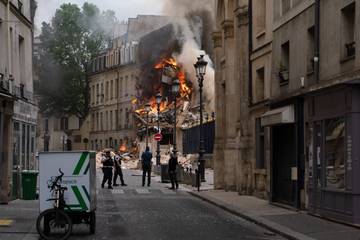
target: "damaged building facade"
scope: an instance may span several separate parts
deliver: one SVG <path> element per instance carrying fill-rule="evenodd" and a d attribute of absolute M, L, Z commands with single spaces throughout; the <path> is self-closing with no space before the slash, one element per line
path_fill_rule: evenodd
<path fill-rule="evenodd" d="M 130 145 L 136 140 L 137 134 L 137 129 L 135 123 L 132 102 L 137 95 L 137 83 L 139 82 L 140 70 L 138 59 L 138 46 L 141 37 L 169 23 L 169 17 L 140 15 L 136 18 L 130 18 L 125 27 L 123 27 L 122 35 L 114 39 L 112 43 L 112 48 L 99 55 L 91 62 L 88 76 L 90 83 L 90 96 L 91 100 L 90 105 L 90 149 L 99 150 L 106 148 L 112 148 L 119 149 L 120 146 Z"/>
<path fill-rule="evenodd" d="M 215 187 L 237 191 L 241 194 L 253 194 L 277 203 L 284 204 L 300 209 L 305 209 L 311 213 L 349 223 L 359 224 L 360 189 L 357 172 L 360 170 L 358 145 L 359 137 L 358 130 L 360 123 L 358 116 L 359 100 L 359 50 L 356 46 L 360 39 L 356 17 L 359 11 L 360 1 L 313 1 L 309 0 L 295 1 L 245 1 L 217 0 L 217 31 L 213 34 L 216 58 L 217 124 L 215 150 Z"/>

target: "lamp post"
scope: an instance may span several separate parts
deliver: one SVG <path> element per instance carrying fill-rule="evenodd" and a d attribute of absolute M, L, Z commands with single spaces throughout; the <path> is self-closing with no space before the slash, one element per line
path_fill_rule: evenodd
<path fill-rule="evenodd" d="M 151 107 L 149 103 L 145 105 L 146 117 L 147 115 L 146 120 L 146 147 L 148 147 L 148 143 L 149 131 L 149 112 L 151 111 Z"/>
<path fill-rule="evenodd" d="M 194 65 L 196 71 L 196 75 L 198 79 L 199 87 L 200 107 L 200 133 L 199 154 L 199 169 L 201 177 L 201 181 L 204 182 L 205 180 L 205 163 L 204 156 L 205 152 L 204 141 L 203 120 L 203 86 L 204 76 L 206 72 L 206 67 L 208 63 L 204 60 L 204 55 L 200 55 L 200 57 L 198 57 L 198 60 Z"/>
<path fill-rule="evenodd" d="M 173 153 L 175 154 L 177 153 L 176 134 L 176 127 L 177 121 L 176 117 L 177 111 L 177 96 L 179 91 L 180 85 L 180 83 L 178 79 L 175 79 L 172 83 L 172 91 L 174 99 L 173 98 L 174 104 L 174 121 L 173 138 Z"/>
<path fill-rule="evenodd" d="M 160 133 L 160 105 L 162 100 L 162 96 L 159 92 L 156 96 L 157 109 L 158 117 L 157 121 L 158 133 Z M 160 164 L 160 141 L 157 141 L 157 149 L 156 154 L 157 152 L 156 159 L 156 165 L 159 166 Z"/>

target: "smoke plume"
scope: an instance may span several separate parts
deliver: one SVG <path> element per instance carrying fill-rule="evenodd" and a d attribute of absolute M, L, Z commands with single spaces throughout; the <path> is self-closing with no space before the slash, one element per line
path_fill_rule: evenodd
<path fill-rule="evenodd" d="M 205 77 L 204 86 L 205 109 L 209 112 L 214 111 L 215 104 L 214 102 L 215 98 L 214 79 L 214 68 L 211 59 L 212 52 L 211 35 L 213 29 L 214 15 L 213 17 L 215 3 L 214 0 L 184 0 L 178 1 L 168 0 L 164 0 L 163 14 L 170 16 L 176 16 L 181 18 L 174 19 L 173 23 L 175 28 L 178 28 L 178 38 L 182 43 L 182 51 L 174 56 L 185 68 L 190 75 L 190 78 L 193 82 L 193 86 L 197 87 L 198 85 L 195 70 L 193 66 L 200 54 L 201 55 L 205 55 L 205 59 L 209 63 Z"/>

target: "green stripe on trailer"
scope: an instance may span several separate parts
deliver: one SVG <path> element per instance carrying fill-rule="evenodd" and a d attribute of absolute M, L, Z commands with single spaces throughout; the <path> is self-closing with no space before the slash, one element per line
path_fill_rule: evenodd
<path fill-rule="evenodd" d="M 83 174 L 86 175 L 87 174 L 90 167 L 90 160 Z"/>
<path fill-rule="evenodd" d="M 82 209 L 80 205 L 78 204 L 69 204 L 71 205 L 66 205 L 68 209 L 68 210 L 75 211 L 82 211 Z"/>
<path fill-rule="evenodd" d="M 82 188 L 85 193 L 88 200 L 90 203 L 90 196 L 85 186 L 83 184 Z"/>
<path fill-rule="evenodd" d="M 80 206 L 83 211 L 87 211 L 88 209 L 88 208 L 84 200 L 84 199 L 81 194 L 77 186 L 71 186 L 72 189 L 78 201 Z"/>
<path fill-rule="evenodd" d="M 81 155 L 81 156 L 74 170 L 73 175 L 79 175 L 80 171 L 81 171 L 81 169 L 83 166 L 88 155 L 88 152 L 83 152 Z"/>

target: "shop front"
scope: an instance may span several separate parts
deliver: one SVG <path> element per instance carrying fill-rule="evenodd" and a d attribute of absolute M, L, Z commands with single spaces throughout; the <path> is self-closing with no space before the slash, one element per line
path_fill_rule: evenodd
<path fill-rule="evenodd" d="M 36 133 L 37 111 L 37 106 L 21 101 L 16 101 L 14 105 L 13 126 L 13 150 L 12 173 L 12 197 L 15 199 L 20 197 L 20 193 L 21 171 L 26 170 L 37 170 L 38 166 L 35 155 L 36 147 L 35 145 L 36 141 Z"/>
<path fill-rule="evenodd" d="M 270 159 L 271 169 L 271 185 L 270 202 L 284 204 L 296 208 L 301 208 L 303 204 L 304 174 L 303 149 L 303 141 L 304 137 L 303 132 L 303 102 L 302 97 L 298 99 L 289 100 L 286 104 L 279 105 L 262 115 L 261 124 L 264 127 L 269 127 L 271 135 Z"/>
<path fill-rule="evenodd" d="M 360 145 L 360 87 L 353 85 L 346 85 L 334 88 L 315 93 L 306 97 L 306 146 L 308 166 L 308 177 L 309 209 L 310 213 L 337 220 L 356 224 L 360 224 L 360 177 L 360 148 L 356 146 Z"/>

